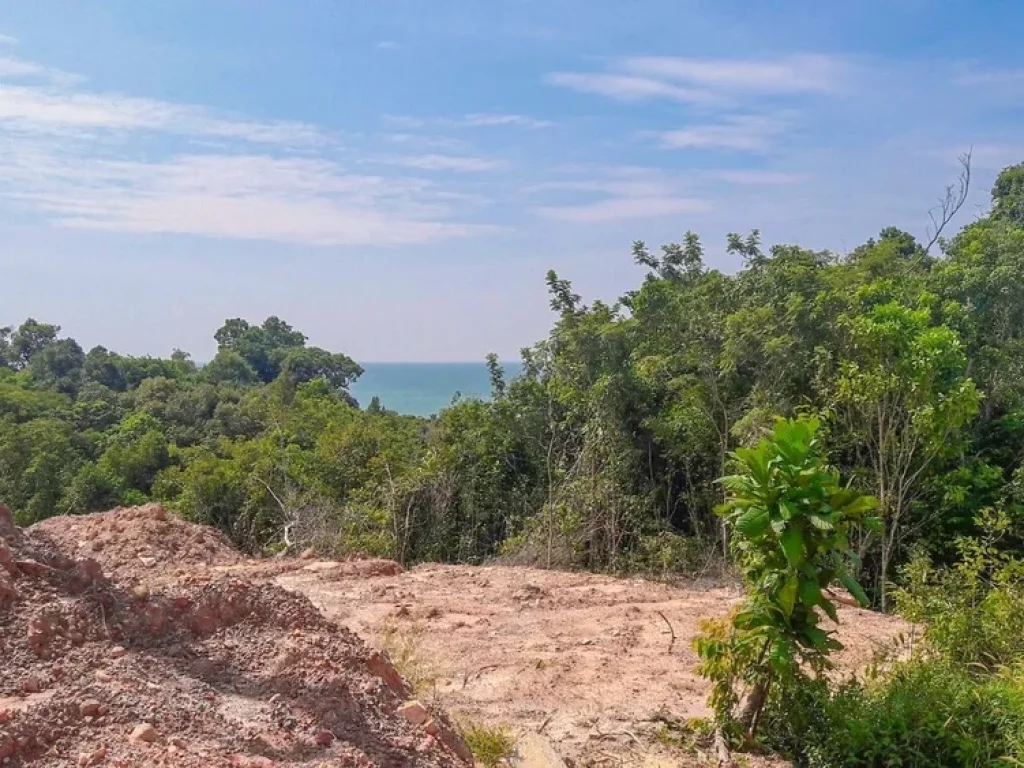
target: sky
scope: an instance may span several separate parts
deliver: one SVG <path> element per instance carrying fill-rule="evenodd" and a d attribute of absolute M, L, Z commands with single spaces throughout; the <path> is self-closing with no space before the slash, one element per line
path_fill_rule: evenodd
<path fill-rule="evenodd" d="M 491 350 L 508 359 L 545 335 L 552 321 L 543 276 L 552 267 L 586 298 L 612 300 L 643 278 L 629 256 L 634 239 L 655 247 L 693 230 L 702 236 L 711 266 L 732 272 L 741 266 L 723 250 L 727 232 L 760 229 L 765 241 L 847 252 L 890 224 L 924 237 L 934 201 L 957 175 L 957 156 L 973 147 L 973 193 L 957 224 L 984 213 L 992 180 L 1001 167 L 1024 160 L 1024 4 L 1016 0 L 712 0 L 32 0 L 0 0 L 0 326 L 34 318 L 58 324 L 87 349 L 98 343 L 123 353 L 166 355 L 177 346 L 206 361 L 215 352 L 214 332 L 226 318 L 281 316 L 319 345 L 367 361 L 478 361 Z"/>

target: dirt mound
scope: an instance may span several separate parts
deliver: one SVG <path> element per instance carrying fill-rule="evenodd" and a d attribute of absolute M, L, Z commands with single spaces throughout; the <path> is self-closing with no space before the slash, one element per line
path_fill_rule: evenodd
<path fill-rule="evenodd" d="M 27 530 L 30 537 L 47 541 L 64 552 L 94 559 L 100 563 L 105 573 L 116 576 L 136 575 L 148 569 L 185 568 L 202 565 L 225 565 L 240 562 L 242 558 L 225 536 L 209 527 L 186 522 L 157 503 L 133 508 L 120 508 L 107 512 L 83 515 L 53 517 L 36 524 Z"/>
<path fill-rule="evenodd" d="M 444 715 L 407 702 L 411 692 L 386 656 L 365 646 L 356 635 L 326 619 L 306 598 L 270 584 L 257 583 L 205 569 L 206 582 L 156 588 L 133 574 L 120 579 L 119 550 L 138 558 L 127 541 L 99 549 L 107 564 L 78 556 L 82 549 L 72 531 L 97 531 L 97 537 L 114 533 L 111 521 L 123 522 L 129 543 L 149 527 L 143 521 L 174 523 L 151 507 L 96 516 L 83 528 L 61 520 L 23 532 L 13 525 L 9 511 L 0 504 L 0 651 L 4 659 L 0 685 L 0 759 L 5 765 L 82 766 L 250 766 L 460 766 L 469 761 L 468 752 Z M 171 551 L 170 542 L 148 542 L 152 558 Z M 189 536 L 202 552 L 214 552 L 201 536 Z M 191 546 L 178 546 L 184 557 L 199 556 Z"/>

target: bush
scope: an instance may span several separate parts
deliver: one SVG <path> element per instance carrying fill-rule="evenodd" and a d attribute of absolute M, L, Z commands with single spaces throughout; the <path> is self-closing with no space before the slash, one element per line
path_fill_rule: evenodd
<path fill-rule="evenodd" d="M 764 742 L 807 768 L 873 768 L 877 766 L 949 766 L 953 768 L 1024 764 L 1024 562 L 1001 549 L 999 544 L 1011 527 L 1008 516 L 992 510 L 982 513 L 977 522 L 982 536 L 957 541 L 961 561 L 951 568 L 936 568 L 919 552 L 904 570 L 904 585 L 897 593 L 897 603 L 908 618 L 923 625 L 923 642 L 913 649 L 912 658 L 872 669 L 863 681 L 852 680 L 831 691 L 827 680 L 804 681 L 792 688 L 784 700 L 771 699 L 764 716 Z"/>
<path fill-rule="evenodd" d="M 897 766 L 967 768 L 1013 764 L 1024 757 L 1024 670 L 1006 671 L 978 680 L 967 668 L 945 660 L 917 658 L 897 664 L 880 677 L 863 682 L 851 681 L 830 692 L 825 680 L 814 681 L 790 692 L 786 700 L 771 702 L 764 715 L 764 742 L 805 768 L 868 768 Z"/>

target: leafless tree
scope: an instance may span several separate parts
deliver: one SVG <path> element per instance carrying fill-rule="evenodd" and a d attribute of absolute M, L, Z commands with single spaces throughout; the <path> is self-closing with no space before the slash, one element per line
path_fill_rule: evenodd
<path fill-rule="evenodd" d="M 966 202 L 970 190 L 972 149 L 958 157 L 961 170 L 955 182 L 946 186 L 943 196 L 939 198 L 938 204 L 929 211 L 930 224 L 926 231 L 928 239 L 925 249 L 926 254 L 939 239 L 944 229 L 960 210 Z"/>

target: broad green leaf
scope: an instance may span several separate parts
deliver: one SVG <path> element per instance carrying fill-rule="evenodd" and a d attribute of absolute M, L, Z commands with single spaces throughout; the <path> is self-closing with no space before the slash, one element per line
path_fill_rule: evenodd
<path fill-rule="evenodd" d="M 821 588 L 816 577 L 810 578 L 806 577 L 800 578 L 800 588 L 799 593 L 801 601 L 806 605 L 810 606 L 819 605 L 822 601 L 822 595 Z"/>
<path fill-rule="evenodd" d="M 819 605 L 825 613 L 833 622 L 838 623 L 838 615 L 834 603 L 827 599 L 822 599 L 819 603 Z"/>
<path fill-rule="evenodd" d="M 736 531 L 745 537 L 750 539 L 757 538 L 764 535 L 770 527 L 770 518 L 768 510 L 763 507 L 753 507 L 746 510 L 736 518 L 734 525 Z"/>
<path fill-rule="evenodd" d="M 778 594 L 778 603 L 787 618 L 792 615 L 800 585 L 800 580 L 798 574 L 792 574 L 780 590 Z"/>
<path fill-rule="evenodd" d="M 870 606 L 870 601 L 863 589 L 860 585 L 846 570 L 839 572 L 838 577 L 840 582 L 860 604 L 861 606 L 866 607 Z"/>
<path fill-rule="evenodd" d="M 791 523 L 779 536 L 780 544 L 787 560 L 791 567 L 797 568 L 802 564 L 805 554 L 805 548 L 802 531 L 797 527 Z"/>

